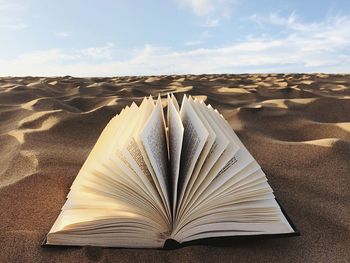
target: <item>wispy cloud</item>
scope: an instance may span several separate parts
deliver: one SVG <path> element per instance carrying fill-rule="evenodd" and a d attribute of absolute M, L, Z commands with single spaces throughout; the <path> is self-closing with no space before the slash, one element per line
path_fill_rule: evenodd
<path fill-rule="evenodd" d="M 308 51 L 311 53 L 326 51 L 340 53 L 346 49 L 348 53 L 350 49 L 350 16 L 337 16 L 329 17 L 322 21 L 309 23 L 304 23 L 298 19 L 298 18 L 294 11 L 293 13 L 285 17 L 281 16 L 277 13 L 272 13 L 266 17 L 255 15 L 248 18 L 260 25 L 270 25 L 279 26 L 287 32 L 288 40 L 292 41 L 288 46 L 300 45 L 299 47 L 301 51 Z"/>
<path fill-rule="evenodd" d="M 62 31 L 61 32 L 57 32 L 56 31 L 55 36 L 64 38 L 69 37 L 72 35 L 68 32 Z"/>
<path fill-rule="evenodd" d="M 202 32 L 198 35 L 198 36 L 192 39 L 191 40 L 184 43 L 185 46 L 197 46 L 205 43 L 208 39 L 212 37 L 211 33 L 208 33 L 210 32 L 206 30 Z"/>
<path fill-rule="evenodd" d="M 96 64 L 97 65 L 103 61 L 105 61 L 102 64 L 112 58 L 113 47 L 113 43 L 107 43 L 106 45 L 98 47 L 91 47 L 79 49 L 69 49 L 67 50 L 58 48 L 54 49 L 42 50 L 34 51 L 22 54 L 11 60 L 0 60 L 0 72 L 4 75 L 65 75 L 65 72 L 71 72 L 73 68 L 77 65 L 77 69 L 79 70 L 80 65 L 87 65 L 84 67 L 90 67 Z M 81 75 L 86 75 L 82 70 Z"/>
<path fill-rule="evenodd" d="M 18 22 L 14 23 L 16 22 L 10 21 L 12 22 L 7 22 L 7 23 L 2 21 L 2 23 L 0 23 L 0 28 L 12 30 L 16 30 L 28 28 L 28 25 L 24 23 Z"/>
<path fill-rule="evenodd" d="M 228 16 L 230 15 L 232 6 L 236 1 L 232 0 L 177 0 L 178 5 L 182 8 L 190 8 L 196 16 L 207 16 L 215 14 L 218 15 L 224 16 Z"/>
<path fill-rule="evenodd" d="M 20 3 L 16 1 L 10 1 L 0 0 L 0 29 L 3 29 L 14 30 L 27 28 L 28 26 L 22 19 L 25 8 L 25 5 Z"/>
<path fill-rule="evenodd" d="M 186 46 L 196 46 L 201 44 L 204 42 L 201 40 L 194 40 L 192 41 L 188 41 L 183 44 Z"/>
<path fill-rule="evenodd" d="M 264 23 L 281 27 L 282 31 L 286 31 L 285 35 L 250 36 L 240 42 L 209 48 L 195 48 L 195 42 L 187 44 L 193 49 L 183 51 L 174 49 L 170 47 L 160 47 L 149 45 L 128 52 L 127 58 L 123 59 L 114 56 L 116 47 L 110 42 L 101 47 L 87 48 L 76 50 L 64 50 L 60 49 L 34 52 L 22 55 L 13 60 L 5 61 L 0 61 L 0 71 L 2 75 L 62 75 L 91 76 L 132 75 L 199 73 L 229 73 L 254 72 L 350 72 L 350 16 L 335 16 L 316 23 L 303 23 L 293 14 L 285 18 L 275 14 L 262 21 L 258 16 L 253 17 L 254 23 Z"/>
<path fill-rule="evenodd" d="M 235 0 L 176 0 L 179 7 L 183 9 L 190 9 L 196 16 L 204 18 L 204 22 L 201 23 L 202 26 L 207 27 L 215 27 L 219 25 L 222 20 L 230 18 L 234 4 L 238 2 Z"/>
<path fill-rule="evenodd" d="M 218 18 L 208 18 L 205 22 L 204 24 L 201 24 L 205 27 L 215 27 L 219 25 L 220 23 L 220 19 Z"/>
<path fill-rule="evenodd" d="M 86 58 L 99 59 L 112 59 L 112 55 L 114 44 L 110 42 L 109 41 L 106 45 L 99 47 L 92 47 L 73 51 L 81 56 L 80 57 Z"/>
<path fill-rule="evenodd" d="M 347 16 L 334 16 L 326 18 L 324 21 L 308 23 L 303 23 L 297 15 L 295 11 L 286 16 L 282 16 L 279 12 L 273 12 L 267 15 L 254 14 L 247 18 L 261 26 L 270 25 L 278 26 L 286 28 L 292 30 L 303 32 L 307 32 L 322 31 L 326 27 L 332 26 L 344 22 L 341 20 L 347 19 Z"/>

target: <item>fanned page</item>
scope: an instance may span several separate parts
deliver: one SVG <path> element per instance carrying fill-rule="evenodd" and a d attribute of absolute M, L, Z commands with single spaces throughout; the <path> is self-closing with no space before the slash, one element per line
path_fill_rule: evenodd
<path fill-rule="evenodd" d="M 145 99 L 139 107 L 135 104 L 122 111 L 119 116 L 114 117 L 107 125 L 80 171 L 72 186 L 65 205 L 55 223 L 47 236 L 47 244 L 68 245 L 86 245 L 116 247 L 162 247 L 171 227 L 171 219 L 169 215 L 168 198 L 165 193 L 159 190 L 163 187 L 160 176 L 165 176 L 153 170 L 151 163 L 156 165 L 151 156 L 146 158 L 145 154 L 147 150 L 142 149 L 139 144 L 142 139 L 137 131 L 158 127 L 160 120 L 156 120 L 155 115 L 159 116 L 159 105 L 155 106 L 152 99 Z M 158 145 L 158 147 L 166 147 L 166 145 Z"/>
<path fill-rule="evenodd" d="M 155 175 L 156 175 L 155 180 L 160 187 L 159 190 L 162 196 L 164 201 L 164 205 L 167 211 L 169 218 L 171 217 L 170 210 L 170 203 L 169 199 L 170 187 L 167 176 L 168 172 L 168 161 L 167 146 L 165 130 L 165 123 L 162 106 L 160 98 L 159 98 L 154 109 L 145 126 L 142 130 L 140 134 L 140 140 L 146 153 L 147 158 L 153 167 L 149 168 L 154 171 Z"/>
<path fill-rule="evenodd" d="M 278 204 L 264 172 L 239 139 L 222 115 L 215 109 L 198 100 L 184 96 L 180 107 L 174 95 L 170 94 L 166 97 L 167 117 L 165 122 L 161 98 L 155 102 L 151 97 L 143 99 L 139 106 L 135 103 L 125 108 L 107 124 L 72 185 L 65 204 L 47 236 L 47 245 L 86 245 L 110 247 L 146 247 L 161 248 L 169 238 L 181 243 L 216 237 L 239 236 L 250 236 L 272 234 L 288 234 L 294 232 Z"/>
<path fill-rule="evenodd" d="M 167 112 L 168 125 L 169 135 L 169 143 L 170 155 L 169 153 L 170 161 L 170 172 L 172 189 L 172 214 L 174 215 L 176 212 L 177 203 L 178 181 L 180 169 L 180 164 L 181 152 L 183 143 L 184 129 L 179 112 L 179 108 L 177 103 L 173 95 L 168 97 L 167 102 L 168 103 Z"/>
<path fill-rule="evenodd" d="M 206 238 L 229 236 L 242 236 L 272 234 L 282 234 L 293 233 L 294 231 L 285 217 L 276 201 L 271 188 L 268 183 L 265 175 L 260 167 L 241 142 L 229 125 L 219 113 L 210 106 L 205 106 L 204 103 L 196 101 L 194 106 L 201 109 L 212 125 L 220 129 L 226 136 L 233 145 L 233 150 L 229 151 L 230 155 L 225 156 L 224 152 L 219 158 L 216 163 L 222 168 L 219 171 L 212 166 L 213 173 L 209 172 L 205 179 L 201 182 L 199 186 L 194 188 L 190 200 L 185 200 L 188 204 L 185 208 L 179 221 L 172 233 L 172 238 L 181 243 Z M 224 158 L 224 162 L 220 162 L 220 158 Z"/>
<path fill-rule="evenodd" d="M 207 153 L 207 148 L 205 147 L 208 141 L 209 133 L 205 126 L 200 119 L 193 108 L 189 100 L 184 96 L 180 112 L 180 116 L 184 127 L 183 144 L 181 152 L 180 168 L 178 181 L 177 192 L 177 203 L 176 212 L 174 216 L 174 221 L 177 222 L 180 215 L 179 212 L 182 206 L 184 196 L 192 175 L 197 165 L 197 167 L 202 165 Z"/>

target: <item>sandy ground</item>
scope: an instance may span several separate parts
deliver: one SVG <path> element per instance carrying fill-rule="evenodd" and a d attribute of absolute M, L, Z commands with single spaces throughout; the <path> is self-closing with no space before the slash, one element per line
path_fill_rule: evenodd
<path fill-rule="evenodd" d="M 273 261 L 304 262 L 350 262 L 350 215 L 349 211 L 350 167 L 350 75 L 296 74 L 289 75 L 279 74 L 274 75 L 217 75 L 103 78 L 74 78 L 70 77 L 50 78 L 0 78 L 0 262 L 113 262 L 132 261 L 201 262 L 252 261 L 269 262 Z M 140 102 L 143 96 L 163 94 L 168 92 L 174 92 L 179 99 L 185 93 L 201 98 L 220 110 L 265 171 L 277 197 L 301 232 L 302 237 L 237 243 L 226 247 L 194 246 L 171 251 L 127 249 L 77 248 L 41 248 L 40 244 L 59 213 L 72 182 L 100 133 L 111 117 L 133 101 Z"/>

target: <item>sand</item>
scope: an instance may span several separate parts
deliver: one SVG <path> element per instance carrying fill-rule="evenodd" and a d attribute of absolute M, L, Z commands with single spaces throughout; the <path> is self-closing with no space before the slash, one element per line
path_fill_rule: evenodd
<path fill-rule="evenodd" d="M 0 78 L 0 262 L 117 262 L 130 261 L 203 262 L 250 261 L 271 262 L 276 261 L 301 262 L 350 262 L 350 215 L 349 211 L 350 165 L 350 75 L 300 74 L 265 75 L 201 75 L 103 78 L 75 78 L 71 77 L 49 78 L 28 77 L 22 78 Z M 143 96 L 163 94 L 168 92 L 174 92 L 179 99 L 185 93 L 203 99 L 221 111 L 248 149 L 264 169 L 276 195 L 302 234 L 300 237 L 249 242 L 238 242 L 225 247 L 195 246 L 169 251 L 134 249 L 72 248 L 41 248 L 40 244 L 59 213 L 71 185 L 77 173 L 107 122 L 124 107 L 133 101 L 140 102 Z"/>

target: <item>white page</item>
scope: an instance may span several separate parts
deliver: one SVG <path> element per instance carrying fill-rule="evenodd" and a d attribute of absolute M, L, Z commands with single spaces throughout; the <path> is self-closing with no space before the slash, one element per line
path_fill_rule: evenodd
<path fill-rule="evenodd" d="M 104 148 L 107 144 L 108 140 L 108 138 L 111 134 L 112 130 L 114 130 L 117 125 L 122 122 L 123 118 L 123 117 L 128 116 L 127 115 L 130 110 L 128 106 L 122 110 L 120 114 L 112 118 L 103 130 L 97 141 L 88 156 L 84 163 L 75 179 L 70 188 L 71 189 L 75 187 L 73 186 L 80 185 L 81 180 L 84 180 L 83 172 L 87 170 L 91 167 L 92 167 L 94 163 L 99 155 L 99 151 Z"/>
<path fill-rule="evenodd" d="M 198 176 L 195 181 L 187 199 L 187 203 L 191 201 L 196 191 L 200 185 L 207 176 L 209 172 L 213 167 L 228 146 L 230 142 L 228 138 L 215 123 L 212 117 L 206 112 L 206 108 L 205 104 L 195 99 L 195 107 L 201 112 L 203 117 L 206 118 L 207 122 L 215 133 L 216 135 L 214 143 L 206 159 Z"/>
<path fill-rule="evenodd" d="M 79 203 L 79 194 L 90 193 L 95 193 L 103 199 L 109 197 L 113 200 L 124 200 L 124 203 L 128 205 L 116 210 L 120 213 L 125 210 L 130 214 L 134 214 L 138 212 L 145 215 L 149 213 L 151 221 L 149 222 L 158 224 L 165 221 L 159 215 L 156 210 L 152 211 L 150 204 L 143 201 L 150 201 L 144 193 L 145 188 L 141 187 L 137 192 L 138 187 L 142 186 L 142 181 L 135 175 L 130 177 L 116 168 L 116 166 L 111 165 L 111 157 L 115 156 L 113 153 L 115 145 L 122 146 L 126 144 L 124 139 L 131 135 L 123 129 L 122 124 L 129 120 L 115 117 L 111 120 L 100 137 L 85 164 L 82 168 L 68 196 L 69 200 L 62 210 L 61 215 L 67 211 L 74 213 L 61 223 L 59 219 L 55 221 L 64 225 L 72 221 L 77 208 L 69 209 L 74 204 L 80 206 L 84 205 L 84 203 Z M 91 211 L 93 207 L 89 207 L 96 199 L 89 201 L 86 195 L 84 199 L 80 199 L 85 202 L 84 211 Z M 93 214 L 100 215 L 102 210 L 98 210 L 87 217 L 90 223 L 95 225 L 95 219 Z M 137 112 L 138 108 L 134 103 L 129 109 L 129 113 L 133 113 Z M 117 179 L 123 178 L 126 185 L 122 186 Z M 135 217 L 131 215 L 131 219 L 128 219 L 128 224 L 132 224 Z M 153 230 L 154 235 L 159 235 L 159 231 Z M 130 120 L 125 127 L 131 129 L 128 125 L 132 122 Z M 110 173 L 104 168 L 115 170 Z M 118 164 L 125 164 L 119 160 Z M 138 239 L 142 238 L 139 232 Z M 55 223 L 52 229 L 58 224 Z M 168 230 L 169 225 L 165 224 Z M 134 191 L 129 191 L 132 187 Z M 101 194 L 103 190 L 106 194 Z M 137 237 L 133 242 L 137 242 Z M 121 231 L 122 227 L 117 229 Z M 92 172 L 96 168 L 96 172 Z M 114 193 L 112 195 L 107 192 Z"/>
<path fill-rule="evenodd" d="M 133 162 L 134 160 L 128 156 L 125 155 L 125 150 L 128 146 L 129 142 L 132 137 L 132 132 L 137 126 L 139 121 L 139 117 L 135 118 L 134 116 L 139 116 L 140 109 L 134 102 L 130 108 L 128 114 L 122 121 L 115 129 L 110 136 L 108 145 L 101 152 L 100 162 L 101 162 L 107 167 L 117 167 L 124 172 L 133 183 L 133 186 L 137 185 L 136 189 L 141 186 L 141 192 L 145 192 L 150 198 L 153 198 L 148 189 L 145 183 L 148 180 L 144 178 L 142 174 L 138 174 L 134 170 L 138 167 Z M 114 154 L 107 154 L 110 150 Z M 114 171 L 118 174 L 118 169 Z"/>
<path fill-rule="evenodd" d="M 175 107 L 178 112 L 180 111 L 180 108 L 178 102 L 176 98 L 173 94 L 171 94 L 171 98 L 172 102 L 173 103 Z"/>
<path fill-rule="evenodd" d="M 170 163 L 170 167 L 172 184 L 173 212 L 173 216 L 175 213 L 175 208 L 176 210 L 178 180 L 180 168 L 181 151 L 184 133 L 184 128 L 181 119 L 180 115 L 172 99 L 168 96 L 168 107 L 167 111 L 168 121 L 169 135 Z"/>
<path fill-rule="evenodd" d="M 127 212 L 120 210 L 98 209 L 76 209 L 70 210 L 62 211 L 57 220 L 51 233 L 48 234 L 47 239 L 48 244 L 81 245 L 103 246 L 106 247 L 110 246 L 125 247 L 161 247 L 164 242 L 159 236 L 159 231 L 163 232 L 167 230 L 159 226 L 156 221 L 150 221 L 147 217 L 134 213 Z"/>
<path fill-rule="evenodd" d="M 117 184 L 109 183 L 107 180 L 105 183 L 97 186 L 93 186 L 93 188 L 83 188 L 78 192 L 73 192 L 71 198 L 69 198 L 62 209 L 62 210 L 77 209 L 83 208 L 84 209 L 111 209 L 141 214 L 149 218 L 149 220 L 154 221 L 169 229 L 169 224 L 162 214 L 148 202 L 145 200 L 137 198 L 137 193 L 131 192 L 129 188 Z M 114 194 L 109 194 L 104 191 L 108 191 Z M 105 186 L 108 182 L 109 184 Z"/>
<path fill-rule="evenodd" d="M 162 204 L 162 210 L 166 212 L 169 222 L 170 222 L 171 217 L 171 213 L 169 209 L 168 210 L 167 199 L 168 199 L 164 194 L 162 190 L 162 188 L 153 168 L 143 144 L 140 137 L 140 133 L 143 129 L 155 108 L 155 104 L 153 98 L 150 96 L 147 100 L 149 109 L 145 113 L 145 115 L 148 116 L 147 121 L 141 125 L 140 126 L 140 130 L 134 133 L 134 138 L 142 155 L 144 161 L 156 187 L 157 191 L 161 198 Z"/>
<path fill-rule="evenodd" d="M 155 173 L 157 179 L 161 188 L 161 190 L 166 200 L 167 211 L 170 211 L 169 196 L 169 184 L 167 176 L 167 165 L 168 161 L 167 156 L 167 150 L 165 128 L 165 124 L 162 105 L 159 98 L 155 107 L 150 117 L 142 130 L 140 134 L 140 139 Z"/>
<path fill-rule="evenodd" d="M 192 97 L 188 97 L 188 101 L 204 126 L 208 133 L 208 137 L 200 154 L 197 161 L 194 169 L 191 175 L 188 183 L 185 190 L 184 195 L 179 206 L 177 213 L 180 221 L 181 216 L 186 208 L 186 204 L 189 202 L 188 197 L 195 182 L 200 172 L 204 166 L 210 166 L 214 164 L 212 158 L 210 158 L 210 154 L 214 151 L 213 147 L 217 147 L 214 144 L 216 140 L 216 133 L 211 127 L 206 118 L 198 108 Z"/>
<path fill-rule="evenodd" d="M 269 213 L 269 206 L 266 206 L 264 202 L 269 202 L 275 198 L 271 192 L 269 193 L 261 194 L 257 196 L 252 196 L 249 198 L 240 198 L 232 197 L 231 199 L 227 196 L 221 200 L 219 198 L 213 202 L 206 203 L 206 206 L 202 205 L 199 210 L 197 210 L 189 215 L 181 224 L 181 230 L 177 232 L 182 232 L 183 227 L 192 225 L 196 225 L 198 221 L 202 218 L 207 215 L 217 215 L 219 220 L 219 213 L 224 212 L 232 212 L 232 216 L 231 220 L 238 215 L 241 217 L 245 210 L 249 210 L 259 209 L 263 209 L 265 213 Z M 274 205 L 274 211 L 277 211 Z"/>
<path fill-rule="evenodd" d="M 220 172 L 195 204 L 195 210 L 191 210 L 187 219 L 180 223 L 183 228 L 174 233 L 176 240 L 188 241 L 198 238 L 229 235 L 239 235 L 240 231 L 252 231 L 244 234 L 273 233 L 288 233 L 293 231 L 281 211 L 274 198 L 271 187 L 267 183 L 266 177 L 254 159 L 249 153 L 229 125 L 218 112 L 209 107 L 217 121 L 227 132 L 231 133 L 230 136 L 240 148 L 234 158 Z M 251 209 L 249 213 L 243 216 L 239 216 L 232 214 L 231 210 L 224 208 L 237 204 L 253 204 L 260 200 L 269 200 L 272 204 L 274 210 L 271 214 L 268 207 L 256 222 L 260 220 L 268 220 L 268 218 L 274 217 L 274 222 L 268 223 L 254 223 L 253 216 L 257 216 L 255 208 Z M 249 168 L 253 171 L 252 178 L 248 178 L 244 171 Z M 226 223 L 231 220 L 248 220 L 249 224 L 233 222 Z M 210 199 L 212 193 L 216 193 L 216 198 Z M 212 209 L 216 209 L 217 213 L 210 214 Z M 223 186 L 224 191 L 220 192 Z M 209 215 L 205 216 L 205 212 Z M 221 219 L 224 223 L 220 223 Z M 256 230 L 253 226 L 257 226 Z M 253 177 L 257 178 L 254 181 Z M 202 222 L 207 221 L 207 223 Z"/>
<path fill-rule="evenodd" d="M 204 238 L 216 237 L 233 236 L 259 235 L 266 234 L 271 234 L 292 233 L 293 231 L 289 226 L 280 220 L 278 223 L 278 221 L 269 223 L 245 223 L 227 222 L 222 222 L 200 225 L 191 229 L 185 233 L 176 237 L 179 242 L 184 242 Z"/>
<path fill-rule="evenodd" d="M 131 130 L 130 134 L 127 139 L 124 147 L 120 149 L 120 151 L 125 159 L 126 159 L 132 168 L 141 179 L 146 186 L 152 185 L 155 187 L 153 180 L 148 170 L 138 146 L 135 140 L 135 138 L 138 134 L 139 131 L 146 121 L 148 120 L 150 112 L 153 110 L 149 106 L 147 98 L 145 98 L 141 104 L 137 112 L 132 116 L 136 121 L 135 125 L 130 126 Z"/>
<path fill-rule="evenodd" d="M 229 179 L 237 173 L 243 169 L 252 162 L 254 161 L 254 159 L 247 150 L 232 129 L 224 119 L 209 105 L 208 108 L 220 127 L 222 127 L 226 132 L 226 133 L 235 144 L 239 146 L 239 150 L 237 152 L 221 170 L 216 175 L 214 179 L 201 195 L 201 200 L 205 199 L 207 195 L 208 195 L 217 189 Z"/>
<path fill-rule="evenodd" d="M 120 156 L 109 152 L 115 151 L 116 145 L 120 145 L 120 141 L 125 141 L 124 137 L 130 137 L 130 134 L 125 133 L 130 123 L 129 118 L 133 117 L 138 110 L 138 109 L 135 105 L 131 108 L 127 108 L 123 113 L 116 123 L 116 118 L 113 118 L 113 122 L 106 127 L 107 136 L 103 143 L 105 144 L 101 148 L 101 143 L 97 144 L 97 148 L 94 147 L 95 157 L 93 161 L 90 159 L 89 164 L 90 168 L 84 170 L 83 182 L 79 184 L 83 186 L 89 186 L 96 185 L 96 183 L 100 184 L 109 178 L 117 183 L 112 189 L 107 184 L 104 189 L 99 186 L 100 191 L 104 191 L 106 194 L 118 191 L 118 187 L 122 187 L 123 184 L 130 187 L 133 192 L 135 192 L 134 196 L 139 199 L 138 195 L 148 202 L 153 203 L 161 215 L 166 215 L 162 203 L 149 192 L 143 183 L 130 165 L 129 162 Z M 92 176 L 101 172 L 105 177 L 100 177 Z M 77 184 L 73 184 L 73 188 Z M 132 202 L 132 197 L 129 201 Z"/>
<path fill-rule="evenodd" d="M 141 156 L 138 153 L 138 158 L 133 157 L 128 150 L 132 150 L 139 151 L 135 143 L 131 149 L 129 142 L 134 142 L 132 139 L 139 128 L 145 121 L 143 115 L 148 119 L 149 117 L 149 112 L 154 108 L 153 101 L 149 100 L 144 100 L 139 110 L 135 104 L 129 111 L 129 115 L 124 118 L 122 123 L 116 127 L 115 136 L 111 135 L 110 141 L 108 147 L 112 147 L 113 150 L 119 149 L 119 154 L 112 154 L 107 163 L 107 160 L 102 161 L 108 169 L 112 168 L 118 175 L 120 170 L 132 180 L 134 189 L 140 193 L 144 192 L 148 195 L 150 200 L 154 200 L 160 210 L 165 212 L 164 206 L 155 195 L 158 194 L 158 191 L 155 192 L 153 188 L 148 181 L 150 180 L 148 170 L 145 166 Z M 141 107 L 145 107 L 149 110 L 141 111 Z M 117 140 L 116 144 L 113 145 L 113 140 Z M 105 152 L 108 148 L 104 148 Z M 142 166 L 142 170 L 138 167 Z M 134 160 L 138 160 L 138 162 Z"/>
<path fill-rule="evenodd" d="M 140 194 L 144 193 L 145 188 L 142 182 L 132 173 L 130 169 L 125 169 L 123 170 L 119 167 L 124 167 L 128 168 L 124 162 L 118 159 L 114 152 L 117 144 L 126 136 L 124 127 L 126 126 L 125 120 L 137 110 L 137 108 L 134 104 L 132 108 L 127 107 L 125 111 L 117 118 L 113 118 L 104 130 L 83 166 L 81 170 L 83 176 L 78 175 L 71 187 L 72 190 L 78 185 L 85 183 L 83 182 L 90 179 L 85 175 L 95 170 L 102 165 L 109 167 L 114 167 L 114 172 L 120 179 L 124 179 L 127 183 L 140 191 Z M 113 163 L 118 164 L 119 168 L 115 168 Z"/>
<path fill-rule="evenodd" d="M 259 232 L 266 233 L 287 233 L 294 232 L 285 218 L 272 194 L 268 193 L 264 194 L 261 191 L 261 194 L 255 194 L 255 197 L 251 196 L 244 198 L 237 196 L 230 196 L 232 202 L 227 202 L 223 200 L 224 204 L 218 199 L 216 203 L 212 203 L 206 210 L 199 214 L 192 216 L 180 231 L 173 234 L 174 239 L 184 241 L 182 238 L 186 237 L 192 240 L 196 239 L 191 235 L 195 234 L 206 233 L 209 237 L 231 235 L 236 235 L 235 231 L 245 231 L 244 235 L 250 235 L 257 234 L 253 227 L 256 223 L 260 225 Z M 230 223 L 225 229 L 217 227 L 220 222 Z M 194 230 L 199 227 L 204 230 Z M 263 185 L 261 189 L 266 189 Z M 256 187 L 258 190 L 258 185 Z"/>
<path fill-rule="evenodd" d="M 212 207 L 216 207 L 217 205 L 218 204 L 212 205 L 212 203 L 216 201 L 217 199 L 219 204 L 223 202 L 222 195 L 229 191 L 232 187 L 234 185 L 241 179 L 249 176 L 261 168 L 260 167 L 256 162 L 253 162 L 253 163 L 249 165 L 235 176 L 233 177 L 219 188 L 215 191 L 214 191 L 204 199 L 200 199 L 203 201 L 201 203 L 197 202 L 196 205 L 191 208 L 187 213 L 188 216 L 181 222 L 181 227 L 185 224 L 195 216 L 196 216 L 203 213 L 208 210 L 212 209 Z"/>
<path fill-rule="evenodd" d="M 246 177 L 251 177 L 251 175 L 260 170 L 262 169 L 260 167 L 256 161 L 255 161 L 253 162 L 243 169 L 233 177 L 231 178 L 219 188 L 211 193 L 207 198 L 206 201 L 207 202 L 215 198 L 220 198 L 221 194 L 226 192 L 227 191 L 228 191 L 237 185 L 237 181 L 238 182 Z"/>
<path fill-rule="evenodd" d="M 209 134 L 207 130 L 202 122 L 194 110 L 185 95 L 184 96 L 180 112 L 181 119 L 184 127 L 183 147 L 181 152 L 180 171 L 178 185 L 178 199 L 177 203 L 179 204 L 183 198 L 184 192 L 200 155 L 208 138 Z"/>
<path fill-rule="evenodd" d="M 125 147 L 120 150 L 122 154 L 136 174 L 139 176 L 143 183 L 146 187 L 152 198 L 158 202 L 160 201 L 160 192 L 151 173 L 152 170 L 149 169 L 149 165 L 147 165 L 147 158 L 143 152 L 142 146 L 137 142 L 139 135 L 140 131 L 148 120 L 154 108 L 154 105 L 146 97 L 141 104 L 138 112 L 136 115 L 137 122 L 135 127 L 133 127 L 131 135 L 128 140 Z"/>
<path fill-rule="evenodd" d="M 222 169 L 235 155 L 239 149 L 239 147 L 230 137 L 230 135 L 224 127 L 212 116 L 211 116 L 214 121 L 213 126 L 215 125 L 217 127 L 225 134 L 226 138 L 230 138 L 229 143 L 222 155 L 219 158 L 213 166 L 209 173 L 205 176 L 203 181 L 201 183 L 197 188 L 196 191 L 193 196 L 189 199 L 189 203 L 187 206 L 187 212 L 192 207 L 196 205 L 199 197 L 203 192 L 210 184 L 214 179 L 216 176 Z M 210 111 L 207 107 L 203 102 L 200 103 L 205 106 L 204 108 L 208 116 L 209 115 L 215 115 L 215 113 Z"/>

